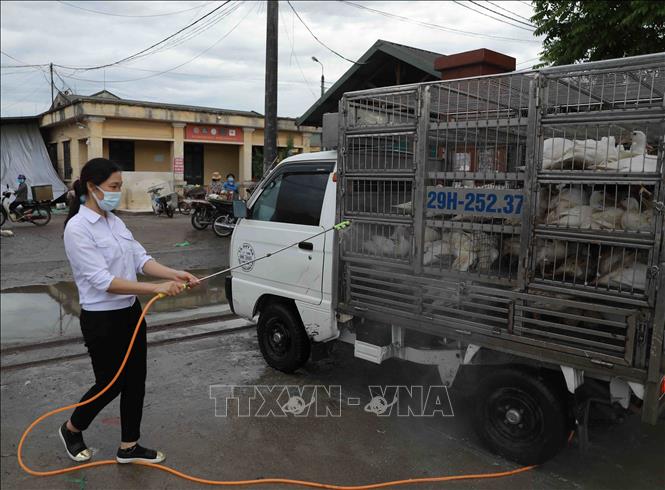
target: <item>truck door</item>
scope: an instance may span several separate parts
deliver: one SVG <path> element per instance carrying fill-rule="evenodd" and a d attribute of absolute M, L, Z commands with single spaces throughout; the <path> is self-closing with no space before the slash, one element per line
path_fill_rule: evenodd
<path fill-rule="evenodd" d="M 322 299 L 324 254 L 326 234 L 313 238 L 309 238 L 324 229 L 320 224 L 324 196 L 333 164 L 328 162 L 301 164 L 286 164 L 261 188 L 260 193 L 248 210 L 248 215 L 235 230 L 233 240 L 232 263 L 237 264 L 278 250 L 293 243 L 299 244 L 275 256 L 233 271 L 239 287 L 259 288 L 262 294 L 273 294 L 312 304 L 320 304 Z"/>

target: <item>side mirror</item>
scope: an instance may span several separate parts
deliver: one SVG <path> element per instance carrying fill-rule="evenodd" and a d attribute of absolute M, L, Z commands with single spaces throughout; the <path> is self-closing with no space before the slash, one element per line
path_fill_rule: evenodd
<path fill-rule="evenodd" d="M 234 200 L 233 203 L 233 213 L 235 217 L 235 218 L 239 219 L 240 218 L 247 218 L 247 205 L 245 201 L 243 200 Z"/>

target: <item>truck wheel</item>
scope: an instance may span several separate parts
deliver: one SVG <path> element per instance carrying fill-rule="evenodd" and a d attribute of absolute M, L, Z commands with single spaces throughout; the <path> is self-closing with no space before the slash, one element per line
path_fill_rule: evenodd
<path fill-rule="evenodd" d="M 287 373 L 291 373 L 303 365 L 308 360 L 310 353 L 310 340 L 294 307 L 283 303 L 272 303 L 263 310 L 259 317 L 257 328 L 258 339 L 261 352 L 268 365 L 276 369 Z"/>
<path fill-rule="evenodd" d="M 526 465 L 540 464 L 551 458 L 565 445 L 567 434 L 567 420 L 565 408 L 565 394 L 554 389 L 545 381 L 530 373 L 516 368 L 505 368 L 489 374 L 481 383 L 477 396 L 475 412 L 475 427 L 480 437 L 490 450 L 516 462 Z"/>

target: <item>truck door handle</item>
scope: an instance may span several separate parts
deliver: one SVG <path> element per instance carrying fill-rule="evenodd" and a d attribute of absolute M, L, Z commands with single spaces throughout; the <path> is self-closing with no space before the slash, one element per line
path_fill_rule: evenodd
<path fill-rule="evenodd" d="M 298 244 L 298 247 L 301 249 L 309 251 L 313 251 L 313 244 L 310 242 L 303 241 Z"/>

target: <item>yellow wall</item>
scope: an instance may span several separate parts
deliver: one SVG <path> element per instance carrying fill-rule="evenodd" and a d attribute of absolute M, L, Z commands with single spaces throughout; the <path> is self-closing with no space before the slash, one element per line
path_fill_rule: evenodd
<path fill-rule="evenodd" d="M 152 139 L 173 139 L 173 128 L 171 124 L 167 123 L 152 121 L 136 121 L 120 119 L 107 119 L 104 121 L 103 132 L 104 138 L 112 139 L 116 138 L 127 139 L 141 139 L 145 138 Z"/>
<path fill-rule="evenodd" d="M 167 172 L 172 171 L 171 158 L 171 142 L 139 140 L 135 142 L 135 171 L 144 171 Z"/>
<path fill-rule="evenodd" d="M 239 150 L 240 146 L 236 145 L 212 144 L 204 144 L 204 185 L 210 184 L 212 173 L 216 171 L 221 173 L 224 179 L 228 173 L 233 173 L 238 179 L 239 171 Z"/>
<path fill-rule="evenodd" d="M 301 148 L 303 145 L 303 137 L 301 133 L 285 131 L 279 131 L 278 136 L 277 143 L 278 147 L 287 147 L 288 136 L 292 136 L 293 140 L 293 144 L 295 148 Z M 256 129 L 252 136 L 252 144 L 255 146 L 264 146 L 264 133 L 263 129 Z"/>

